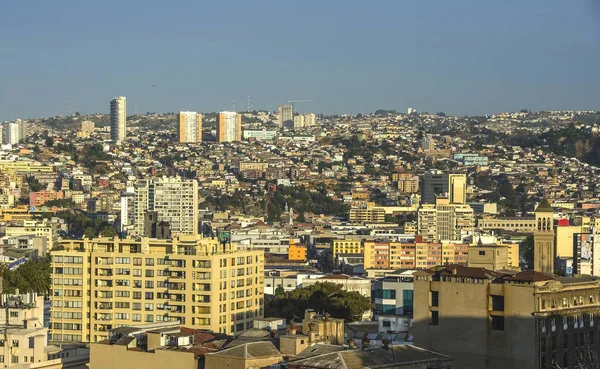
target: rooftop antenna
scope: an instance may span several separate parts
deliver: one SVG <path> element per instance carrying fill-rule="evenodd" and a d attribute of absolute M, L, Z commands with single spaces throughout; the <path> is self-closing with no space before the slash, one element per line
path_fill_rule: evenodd
<path fill-rule="evenodd" d="M 69 98 L 68 115 L 71 116 L 72 114 L 72 96 L 73 95 L 69 94 Z"/>
<path fill-rule="evenodd" d="M 251 96 L 252 95 L 248 94 L 247 111 L 250 112 L 252 111 L 252 101 Z"/>
<path fill-rule="evenodd" d="M 235 98 L 233 101 L 232 108 L 233 106 L 233 111 L 235 112 L 236 111 Z"/>

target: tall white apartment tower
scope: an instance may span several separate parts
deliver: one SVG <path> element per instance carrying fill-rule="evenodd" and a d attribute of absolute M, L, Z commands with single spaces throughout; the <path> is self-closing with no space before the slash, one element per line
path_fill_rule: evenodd
<path fill-rule="evenodd" d="M 231 112 L 223 111 L 225 112 L 220 112 L 217 118 L 217 125 L 216 130 L 217 142 L 226 142 L 241 141 L 242 133 L 242 115 L 235 112 Z"/>
<path fill-rule="evenodd" d="M 186 111 L 181 111 L 178 116 L 178 142 L 183 143 L 193 143 L 202 142 L 202 115 L 196 112 Z"/>
<path fill-rule="evenodd" d="M 280 105 L 278 111 L 278 121 L 279 127 L 283 127 L 283 125 L 289 122 L 293 122 L 293 107 L 290 105 Z"/>
<path fill-rule="evenodd" d="M 141 180 L 135 187 L 135 198 L 132 211 L 134 212 L 132 229 L 130 233 L 137 236 L 143 235 L 144 231 L 144 217 L 147 212 L 156 212 L 158 217 L 158 221 L 168 222 L 173 234 L 198 234 L 198 188 L 197 181 L 191 180 L 181 179 L 177 177 L 163 177 Z"/>
<path fill-rule="evenodd" d="M 118 144 L 122 143 L 126 137 L 126 97 L 122 96 L 119 96 L 110 101 L 110 117 L 111 135 L 111 139 Z"/>

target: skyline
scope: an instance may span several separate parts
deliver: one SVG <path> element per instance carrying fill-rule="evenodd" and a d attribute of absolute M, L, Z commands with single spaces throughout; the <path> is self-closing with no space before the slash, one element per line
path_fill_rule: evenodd
<path fill-rule="evenodd" d="M 73 113 L 109 113 L 109 100 L 118 95 L 128 96 L 129 113 L 231 110 L 233 99 L 244 111 L 250 94 L 254 109 L 272 109 L 293 99 L 309 99 L 314 101 L 297 104 L 296 111 L 322 113 L 366 113 L 381 109 L 404 111 L 409 107 L 433 113 L 440 111 L 453 115 L 476 115 L 524 109 L 539 110 L 600 110 L 600 93 L 594 88 L 600 81 L 594 63 L 600 56 L 600 7 L 590 0 L 563 2 L 553 0 L 488 4 L 467 0 L 461 0 L 448 4 L 426 1 L 417 4 L 383 1 L 374 6 L 356 2 L 253 3 L 199 4 L 180 2 L 161 7 L 157 1 L 123 3 L 119 12 L 102 5 L 64 1 L 62 9 L 40 1 L 16 2 L 5 5 L 7 11 L 0 14 L 0 31 L 11 36 L 2 41 L 3 56 L 0 61 L 0 121 L 68 114 L 70 100 Z M 281 14 L 295 14 L 292 20 Z"/>

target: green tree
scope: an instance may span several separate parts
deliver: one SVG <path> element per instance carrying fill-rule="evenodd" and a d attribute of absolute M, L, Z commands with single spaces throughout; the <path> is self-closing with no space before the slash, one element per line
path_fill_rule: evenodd
<path fill-rule="evenodd" d="M 116 232 L 114 228 L 110 226 L 104 226 L 100 232 L 100 234 L 104 237 L 114 237 L 116 236 Z"/>
<path fill-rule="evenodd" d="M 97 236 L 96 230 L 92 227 L 87 227 L 84 232 L 84 237 L 89 239 L 94 238 Z"/>
<path fill-rule="evenodd" d="M 16 293 L 17 291 L 25 293 L 34 292 L 43 295 L 48 295 L 50 288 L 50 279 L 51 269 L 49 256 L 42 258 L 34 258 L 26 262 L 13 270 L 8 269 L 8 264 L 1 264 L 0 269 L 3 274 L 3 293 Z"/>
<path fill-rule="evenodd" d="M 525 265 L 525 269 L 533 269 L 534 263 L 534 239 L 533 235 L 529 235 L 525 240 L 521 242 L 520 247 L 520 257 Z"/>
<path fill-rule="evenodd" d="M 292 319 L 296 316 L 302 316 L 305 310 L 309 308 L 330 313 L 333 317 L 342 318 L 349 322 L 361 320 L 363 313 L 369 310 L 373 307 L 369 298 L 364 296 L 357 292 L 353 291 L 350 292 L 343 290 L 341 285 L 325 282 L 285 292 L 283 296 L 270 301 L 267 307 L 267 312 L 268 316 L 284 317 L 288 319 Z"/>
<path fill-rule="evenodd" d="M 285 294 L 284 288 L 281 286 L 280 286 L 275 289 L 275 296 L 279 298 L 280 298 L 284 297 L 284 292 Z"/>
<path fill-rule="evenodd" d="M 46 148 L 47 147 L 53 147 L 54 145 L 54 139 L 51 137 L 47 137 L 45 141 Z"/>

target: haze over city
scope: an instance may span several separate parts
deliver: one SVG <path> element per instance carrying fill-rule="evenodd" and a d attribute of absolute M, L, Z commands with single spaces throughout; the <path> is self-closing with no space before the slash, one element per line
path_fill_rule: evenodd
<path fill-rule="evenodd" d="M 192 110 L 205 111 L 231 110 L 235 99 L 237 110 L 244 110 L 250 94 L 255 109 L 267 109 L 297 98 L 314 100 L 298 108 L 321 113 L 367 113 L 380 109 L 439 111 L 457 115 L 479 115 L 526 108 L 531 110 L 598 109 L 600 74 L 595 66 L 600 58 L 600 9 L 594 0 L 502 1 L 457 0 L 453 1 L 382 1 L 372 2 L 346 1 L 256 2 L 234 1 L 202 2 L 126 1 L 114 6 L 101 2 L 62 1 L 5 1 L 0 12 L 1 55 L 0 62 L 0 120 L 68 114 L 70 95 L 72 110 L 87 113 L 106 112 L 106 100 L 116 95 L 128 95 L 131 112 Z"/>
<path fill-rule="evenodd" d="M 0 7 L 0 367 L 16 369 L 600 369 L 600 71 L 600 3 L 596 0 L 251 1 L 21 1 L 5 1 Z"/>

